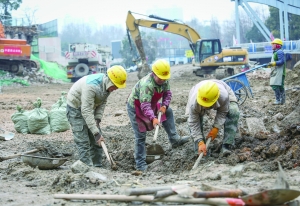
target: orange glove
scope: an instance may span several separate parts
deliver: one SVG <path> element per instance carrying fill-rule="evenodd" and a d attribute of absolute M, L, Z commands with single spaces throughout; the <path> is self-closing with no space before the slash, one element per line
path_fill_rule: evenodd
<path fill-rule="evenodd" d="M 206 139 L 211 138 L 211 142 L 212 141 L 217 137 L 218 131 L 219 129 L 215 127 L 214 128 L 213 127 L 207 136 Z"/>
<path fill-rule="evenodd" d="M 205 143 L 202 141 L 201 140 L 198 144 L 198 152 L 199 156 L 203 151 L 203 155 L 206 156 L 207 152 Z"/>
<path fill-rule="evenodd" d="M 162 106 L 162 108 L 161 106 L 158 112 L 162 112 L 160 113 L 165 114 L 166 110 L 166 106 Z"/>
<path fill-rule="evenodd" d="M 154 129 L 155 128 L 156 128 L 157 125 L 160 125 L 160 123 L 157 118 L 154 118 L 152 121 Z"/>

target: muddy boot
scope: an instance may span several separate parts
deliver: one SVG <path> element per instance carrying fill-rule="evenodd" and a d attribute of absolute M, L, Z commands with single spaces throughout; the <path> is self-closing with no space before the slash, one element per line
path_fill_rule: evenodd
<path fill-rule="evenodd" d="M 281 103 L 281 99 L 280 101 L 281 97 L 281 93 L 279 88 L 278 88 L 274 90 L 275 95 L 275 99 L 276 99 L 274 103 L 273 101 L 273 105 L 280 105 Z"/>
<path fill-rule="evenodd" d="M 281 91 L 281 103 L 282 105 L 285 104 L 286 94 L 285 96 L 285 91 L 284 87 Z"/>
<path fill-rule="evenodd" d="M 190 137 L 188 136 L 182 136 L 184 137 L 180 137 L 180 139 L 176 141 L 176 142 L 172 144 L 172 147 L 173 149 L 178 147 L 188 142 Z"/>
<path fill-rule="evenodd" d="M 223 144 L 222 147 L 221 151 L 221 155 L 222 157 L 226 157 L 230 155 L 232 152 L 229 144 Z"/>

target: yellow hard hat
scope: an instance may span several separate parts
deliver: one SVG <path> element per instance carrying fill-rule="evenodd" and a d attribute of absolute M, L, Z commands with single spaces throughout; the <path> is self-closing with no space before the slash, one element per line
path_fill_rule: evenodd
<path fill-rule="evenodd" d="M 272 44 L 276 44 L 283 45 L 283 43 L 281 39 L 277 38 L 276 38 L 270 43 Z"/>
<path fill-rule="evenodd" d="M 160 59 L 156 61 L 155 61 L 152 66 L 152 70 L 160 79 L 165 80 L 169 79 L 170 77 L 170 67 L 169 63 L 165 60 L 164 59 Z"/>
<path fill-rule="evenodd" d="M 116 65 L 108 69 L 107 72 L 109 78 L 113 83 L 116 87 L 121 88 L 125 88 L 126 86 L 126 84 L 127 74 L 125 70 L 122 66 Z"/>
<path fill-rule="evenodd" d="M 216 83 L 208 80 L 199 87 L 197 94 L 197 102 L 202 106 L 207 107 L 211 107 L 218 99 L 220 95 L 220 91 Z"/>

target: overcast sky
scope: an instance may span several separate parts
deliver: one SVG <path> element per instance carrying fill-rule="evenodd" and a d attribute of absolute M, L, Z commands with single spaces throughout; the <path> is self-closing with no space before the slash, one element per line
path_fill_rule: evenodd
<path fill-rule="evenodd" d="M 21 6 L 17 11 L 12 13 L 14 17 L 20 17 L 24 16 L 24 11 L 28 11 L 36 9 L 35 18 L 37 24 L 41 24 L 56 19 L 62 24 L 68 19 L 68 21 L 89 21 L 101 25 L 109 25 L 113 24 L 118 25 L 125 25 L 126 17 L 128 10 L 143 14 L 146 14 L 146 11 L 150 9 L 161 8 L 166 8 L 174 6 L 183 8 L 183 22 L 187 21 L 193 18 L 197 18 L 199 21 L 210 20 L 212 16 L 217 17 L 220 21 L 234 18 L 235 3 L 230 0 L 150 0 L 106 0 L 108 1 L 100 0 L 23 0 Z M 162 17 L 168 18 L 166 15 Z"/>

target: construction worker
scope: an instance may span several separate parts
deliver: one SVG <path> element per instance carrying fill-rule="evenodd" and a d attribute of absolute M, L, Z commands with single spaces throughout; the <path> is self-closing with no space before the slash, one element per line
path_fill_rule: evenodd
<path fill-rule="evenodd" d="M 188 120 L 188 124 L 191 134 L 191 136 L 194 140 L 194 150 L 200 155 L 203 151 L 203 155 L 207 154 L 206 144 L 205 143 L 208 138 L 211 138 L 211 142 L 216 138 L 220 129 L 224 126 L 224 135 L 221 152 L 222 156 L 228 156 L 231 152 L 233 146 L 235 142 L 235 137 L 237 130 L 239 115 L 240 114 L 236 98 L 234 93 L 230 87 L 226 83 L 221 80 L 212 79 L 214 80 L 205 80 L 200 82 L 191 89 L 189 95 L 188 101 L 185 113 L 189 115 Z M 203 117 L 207 111 L 212 109 L 216 110 L 216 114 L 214 122 L 210 131 L 206 137 L 206 139 L 204 138 L 203 129 Z"/>
<path fill-rule="evenodd" d="M 162 122 L 163 127 L 173 148 L 176 148 L 189 141 L 189 137 L 180 137 L 176 131 L 174 119 L 172 110 L 169 106 L 172 96 L 168 79 L 170 78 L 170 66 L 168 62 L 162 59 L 158 59 L 152 66 L 152 73 L 147 75 L 137 82 L 128 98 L 127 106 L 127 110 L 135 136 L 135 152 L 134 154 L 137 172 L 143 172 L 147 169 L 145 141 L 146 141 L 146 132 L 152 130 Z M 161 122 L 158 121 L 158 112 L 162 112 Z M 162 98 L 162 104 L 157 102 Z"/>
<path fill-rule="evenodd" d="M 107 74 L 99 73 L 85 76 L 78 80 L 70 89 L 67 96 L 67 117 L 72 129 L 74 140 L 77 146 L 80 161 L 89 166 L 101 167 L 102 152 L 101 141 L 104 141 L 100 128 L 100 124 L 104 111 L 108 96 L 115 90 L 126 87 L 126 82 L 127 74 L 125 70 L 122 66 L 117 65 L 107 69 Z"/>
<path fill-rule="evenodd" d="M 281 39 L 276 38 L 271 42 L 272 46 L 273 54 L 271 61 L 268 65 L 271 69 L 270 80 L 270 85 L 274 91 L 275 95 L 275 102 L 272 104 L 277 105 L 284 104 L 285 102 L 285 91 L 284 87 L 285 71 L 286 66 L 285 64 L 284 53 L 282 49 L 282 47 L 283 43 Z"/>

